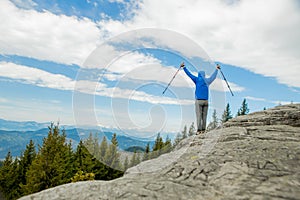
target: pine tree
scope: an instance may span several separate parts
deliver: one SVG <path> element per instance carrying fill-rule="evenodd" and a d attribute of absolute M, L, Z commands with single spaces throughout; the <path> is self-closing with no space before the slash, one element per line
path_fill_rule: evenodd
<path fill-rule="evenodd" d="M 182 136 L 179 132 L 176 136 L 175 140 L 174 141 L 174 146 L 178 145 L 182 139 Z"/>
<path fill-rule="evenodd" d="M 43 145 L 39 147 L 39 151 L 36 157 L 33 161 L 29 169 L 26 174 L 26 184 L 23 188 L 27 194 L 40 191 L 45 189 L 59 185 L 65 183 L 70 182 L 71 176 L 68 172 L 66 168 L 66 163 L 69 163 L 69 156 L 65 156 L 69 154 L 69 146 L 66 142 L 66 136 L 64 131 L 60 134 L 59 126 L 51 124 L 49 128 L 48 136 L 43 141 Z"/>
<path fill-rule="evenodd" d="M 135 165 L 138 165 L 141 161 L 140 154 L 141 153 L 137 152 L 137 157 L 136 158 Z"/>
<path fill-rule="evenodd" d="M 195 130 L 194 123 L 193 121 L 189 128 L 189 132 L 188 135 L 189 137 L 195 135 L 196 130 L 195 132 Z"/>
<path fill-rule="evenodd" d="M 172 145 L 171 140 L 167 134 L 166 140 L 163 145 L 162 152 L 162 154 L 169 153 L 172 149 Z"/>
<path fill-rule="evenodd" d="M 87 148 L 84 144 L 82 140 L 81 139 L 77 147 L 75 154 L 75 161 L 76 171 L 83 171 L 83 173 L 88 173 L 93 171 L 94 163 L 94 158 L 90 153 Z"/>
<path fill-rule="evenodd" d="M 212 124 L 213 122 L 212 126 L 213 124 L 212 128 L 214 129 L 218 127 L 218 121 L 216 109 L 214 109 L 212 116 Z"/>
<path fill-rule="evenodd" d="M 116 133 L 114 133 L 112 139 L 111 138 L 111 143 L 115 145 L 116 146 L 118 146 L 118 143 Z"/>
<path fill-rule="evenodd" d="M 214 109 L 212 116 L 212 120 L 209 124 L 207 130 L 213 130 L 217 128 L 219 123 L 218 121 L 217 114 L 216 110 Z"/>
<path fill-rule="evenodd" d="M 163 147 L 164 144 L 161 135 L 160 137 L 160 133 L 158 133 L 156 138 L 155 143 L 153 147 L 153 152 L 156 151 L 160 151 Z"/>
<path fill-rule="evenodd" d="M 3 160 L 3 165 L 0 169 L 0 188 L 1 190 L 4 194 L 6 198 L 9 196 L 10 189 L 11 185 L 7 183 L 7 182 L 11 175 L 12 171 L 12 166 L 13 160 L 11 154 L 11 152 L 9 151 L 6 156 L 4 162 Z"/>
<path fill-rule="evenodd" d="M 135 166 L 137 154 L 135 150 L 131 158 L 129 166 L 131 167 Z"/>
<path fill-rule="evenodd" d="M 0 170 L 0 189 L 3 193 L 6 199 L 15 199 L 20 197 L 22 193 L 19 184 L 20 180 L 19 171 L 19 163 L 18 158 L 13 159 L 10 152 L 8 152 L 3 163 L 3 165 Z"/>
<path fill-rule="evenodd" d="M 26 150 L 21 154 L 20 159 L 16 158 L 13 162 L 10 152 L 7 155 L 2 167 L 0 171 L 0 188 L 4 193 L 7 199 L 15 199 L 20 197 L 24 194 L 22 189 L 22 185 L 26 184 L 26 173 L 35 157 L 36 153 L 35 151 L 35 147 L 33 141 L 31 140 L 29 144 L 26 146 Z"/>
<path fill-rule="evenodd" d="M 23 154 L 22 153 L 20 158 L 19 165 L 20 165 L 19 167 L 20 185 L 26 185 L 26 174 L 33 161 L 36 157 L 36 152 L 34 143 L 31 139 L 29 143 L 29 144 L 26 145 L 26 148 Z"/>
<path fill-rule="evenodd" d="M 150 157 L 150 145 L 148 141 L 146 148 L 145 147 L 145 151 L 143 157 L 143 161 L 148 160 Z"/>
<path fill-rule="evenodd" d="M 183 130 L 182 133 L 182 139 L 188 138 L 187 137 L 187 126 L 185 125 Z"/>
<path fill-rule="evenodd" d="M 115 132 L 111 140 L 111 144 L 109 146 L 104 159 L 105 164 L 106 164 L 114 169 L 121 169 L 121 164 L 119 158 L 120 157 L 119 153 L 117 149 L 118 147 L 118 143 L 117 138 Z"/>
<path fill-rule="evenodd" d="M 126 156 L 124 163 L 123 167 L 124 165 L 124 171 L 126 171 L 129 167 L 129 165 L 128 156 Z"/>
<path fill-rule="evenodd" d="M 17 157 L 16 157 L 10 167 L 10 170 L 8 174 L 7 175 L 6 180 L 6 184 L 9 189 L 9 193 L 6 196 L 7 199 L 15 199 L 21 196 L 21 189 L 19 185 L 20 181 L 19 170 L 20 172 L 19 165 L 19 161 Z"/>
<path fill-rule="evenodd" d="M 108 146 L 106 136 L 103 136 L 103 138 L 100 145 L 100 160 L 102 160 L 103 161 L 105 156 L 106 150 L 107 152 Z"/>
<path fill-rule="evenodd" d="M 74 181 L 80 179 L 80 175 L 81 175 L 83 179 L 88 180 L 87 178 L 92 178 L 91 174 L 93 174 L 95 179 L 98 180 L 110 180 L 121 176 L 123 173 L 119 171 L 115 170 L 104 164 L 98 160 L 92 155 L 90 153 L 85 146 L 81 140 L 80 142 L 75 153 L 76 163 L 76 175 L 75 172 L 73 178 L 72 176 L 72 181 Z"/>
<path fill-rule="evenodd" d="M 233 118 L 232 117 L 232 116 L 229 103 L 228 102 L 222 116 L 222 123 L 224 123 Z"/>
<path fill-rule="evenodd" d="M 94 146 L 94 138 L 92 132 L 90 132 L 89 135 L 89 137 L 83 141 L 83 142 L 85 146 L 92 155 L 95 155 L 94 148 L 95 144 Z"/>
<path fill-rule="evenodd" d="M 246 99 L 244 99 L 242 103 L 241 107 L 238 111 L 237 116 L 246 115 L 250 112 L 249 111 L 248 105 L 246 101 Z"/>
<path fill-rule="evenodd" d="M 93 155 L 96 157 L 94 158 L 100 159 L 100 150 L 99 141 L 98 134 L 95 134 L 93 143 L 94 145 L 94 151 L 93 149 L 94 153 Z"/>

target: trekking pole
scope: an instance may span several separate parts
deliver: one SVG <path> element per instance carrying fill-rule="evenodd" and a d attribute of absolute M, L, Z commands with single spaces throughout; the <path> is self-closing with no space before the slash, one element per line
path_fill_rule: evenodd
<path fill-rule="evenodd" d="M 166 93 L 165 92 L 168 88 L 174 79 L 175 77 L 178 73 L 182 66 L 183 65 L 185 64 L 183 63 L 182 62 L 180 66 L 174 75 L 171 80 L 168 84 L 166 88 L 164 90 L 162 94 Z"/>
<path fill-rule="evenodd" d="M 226 82 L 227 86 L 228 87 L 230 91 L 232 96 L 234 96 L 234 95 L 227 81 L 227 80 L 224 75 L 221 69 L 219 64 L 216 65 L 218 66 L 221 73 L 225 82 Z"/>

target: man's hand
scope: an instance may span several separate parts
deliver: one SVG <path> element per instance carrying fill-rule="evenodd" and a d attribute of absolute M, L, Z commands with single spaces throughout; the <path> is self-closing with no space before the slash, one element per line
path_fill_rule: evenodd
<path fill-rule="evenodd" d="M 221 68 L 219 64 L 217 64 L 216 69 L 220 70 L 219 69 Z"/>
<path fill-rule="evenodd" d="M 181 68 L 185 67 L 185 65 L 183 61 L 180 66 Z"/>

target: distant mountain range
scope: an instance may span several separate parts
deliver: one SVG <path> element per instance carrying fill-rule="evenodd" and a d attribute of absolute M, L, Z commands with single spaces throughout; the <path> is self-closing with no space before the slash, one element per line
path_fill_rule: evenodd
<path fill-rule="evenodd" d="M 10 131 L 0 130 L 0 159 L 4 159 L 8 151 L 11 151 L 12 156 L 20 156 L 20 154 L 25 148 L 28 143 L 32 139 L 36 145 L 42 145 L 43 138 L 47 136 L 49 130 L 48 128 L 44 128 L 39 130 L 33 131 Z M 99 130 L 87 129 L 76 129 L 74 128 L 66 130 L 67 140 L 70 141 L 71 139 L 74 149 L 80 141 L 80 139 L 84 139 L 88 137 L 91 132 L 94 136 L 96 135 L 99 139 L 99 143 L 105 135 L 110 142 L 113 134 L 112 132 L 99 132 Z M 155 142 L 152 140 L 146 140 L 134 138 L 127 136 L 121 135 L 117 135 L 118 144 L 121 150 L 130 149 L 130 147 L 138 147 L 145 148 L 149 141 L 151 148 Z"/>
<path fill-rule="evenodd" d="M 20 156 L 21 151 L 24 151 L 31 138 L 35 142 L 36 146 L 41 145 L 44 137 L 46 137 L 48 133 L 48 126 L 50 126 L 51 122 L 47 122 L 41 123 L 33 121 L 13 121 L 2 119 L 0 119 L 0 160 L 4 158 L 9 150 L 13 156 Z M 90 133 L 97 134 L 100 143 L 104 135 L 105 135 L 109 141 L 111 140 L 113 133 L 116 133 L 119 144 L 119 148 L 122 150 L 130 151 L 135 148 L 141 149 L 145 148 L 148 142 L 150 143 L 150 147 L 152 148 L 155 138 L 156 140 L 157 133 L 142 133 L 137 130 L 127 130 L 123 131 L 115 128 L 97 127 L 85 127 L 78 127 L 70 125 L 60 125 L 60 128 L 66 130 L 67 139 L 72 141 L 73 147 L 75 148 L 81 139 L 87 138 Z M 177 133 L 161 133 L 161 135 L 165 141 L 167 135 L 172 140 L 174 139 Z"/>
<path fill-rule="evenodd" d="M 50 122 L 43 123 L 39 123 L 34 121 L 25 121 L 21 122 L 17 121 L 12 121 L 8 120 L 0 119 L 0 130 L 13 131 L 33 131 L 41 129 L 46 128 L 50 125 Z"/>
<path fill-rule="evenodd" d="M 11 151 L 12 156 L 19 156 L 31 139 L 32 139 L 37 146 L 42 144 L 43 140 L 47 135 L 49 130 L 48 127 L 51 123 L 40 123 L 32 121 L 20 122 L 0 119 L 0 159 L 4 159 L 8 151 Z M 66 130 L 67 140 L 71 140 L 74 148 L 76 147 L 80 140 L 88 137 L 90 133 L 99 138 L 99 143 L 102 139 L 105 135 L 110 142 L 112 136 L 115 131 L 109 129 L 105 129 L 101 131 L 99 129 L 79 128 L 74 128 L 74 126 L 65 126 L 64 125 L 60 126 Z M 130 149 L 130 147 L 138 147 L 145 148 L 149 141 L 151 148 L 154 143 L 154 139 L 150 138 L 149 139 L 139 138 L 122 134 L 117 133 L 117 137 L 120 149 L 123 150 Z"/>

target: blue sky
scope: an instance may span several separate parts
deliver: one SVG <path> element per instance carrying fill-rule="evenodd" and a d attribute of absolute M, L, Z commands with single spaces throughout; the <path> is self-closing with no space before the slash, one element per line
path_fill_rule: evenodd
<path fill-rule="evenodd" d="M 88 125 L 117 128 L 125 132 L 138 132 L 143 136 L 158 132 L 179 132 L 185 124 L 190 125 L 195 119 L 193 100 L 193 85 L 181 70 L 164 96 L 162 91 L 178 68 L 180 62 L 185 61 L 188 68 L 195 73 L 200 69 L 205 70 L 208 75 L 213 72 L 216 63 L 220 63 L 235 95 L 231 97 L 220 74 L 215 82 L 211 87 L 210 114 L 215 108 L 220 116 L 227 102 L 230 105 L 234 116 L 245 97 L 252 112 L 282 104 L 300 102 L 300 38 L 300 29 L 294 28 L 300 26 L 300 6 L 298 0 L 271 0 L 261 1 L 257 0 L 171 1 L 146 0 L 142 1 L 130 0 L 76 0 L 72 1 L 58 0 L 49 1 L 43 0 L 1 0 L 0 5 L 1 32 L 0 45 L 0 86 L 1 90 L 0 103 L 1 111 L 0 118 L 21 121 L 33 120 L 38 122 L 59 121 L 63 124 Z"/>

